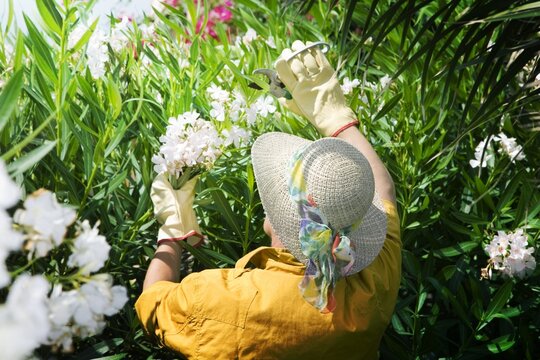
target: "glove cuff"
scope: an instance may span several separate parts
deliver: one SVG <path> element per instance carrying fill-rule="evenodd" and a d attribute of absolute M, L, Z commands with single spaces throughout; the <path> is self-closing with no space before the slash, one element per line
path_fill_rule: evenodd
<path fill-rule="evenodd" d="M 189 244 L 194 247 L 198 247 L 201 246 L 204 240 L 204 236 L 198 232 L 194 230 L 192 230 L 187 233 L 179 237 L 162 238 L 158 239 L 157 244 L 160 245 L 165 242 L 169 242 L 188 241 Z M 192 238 L 193 236 L 193 239 L 189 239 Z"/>

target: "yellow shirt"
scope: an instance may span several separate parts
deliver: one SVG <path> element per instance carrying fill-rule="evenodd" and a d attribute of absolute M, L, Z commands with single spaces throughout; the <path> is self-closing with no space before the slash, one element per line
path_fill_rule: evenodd
<path fill-rule="evenodd" d="M 380 253 L 370 265 L 357 274 L 339 280 L 335 288 L 336 308 L 333 313 L 322 314 L 303 299 L 298 286 L 303 277 L 305 267 L 286 250 L 267 247 L 258 248 L 239 260 L 234 269 L 213 269 L 191 274 L 178 283 L 163 281 L 155 283 L 141 294 L 135 306 L 139 317 L 146 331 L 156 336 L 162 344 L 190 358 L 199 359 L 377 359 L 380 340 L 391 318 L 395 304 L 400 281 L 401 267 L 401 245 L 397 210 L 391 202 L 384 201 L 388 217 L 387 237 Z M 247 268 L 248 263 L 254 264 L 255 268 Z"/>

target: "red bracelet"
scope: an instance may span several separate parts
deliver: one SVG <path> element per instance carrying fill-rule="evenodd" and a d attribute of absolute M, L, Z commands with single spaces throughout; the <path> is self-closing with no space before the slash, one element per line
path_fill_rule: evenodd
<path fill-rule="evenodd" d="M 355 126 L 359 124 L 359 122 L 360 121 L 356 120 L 352 122 L 347 124 L 340 128 L 331 135 L 331 137 L 337 137 L 340 133 L 349 128 L 353 126 Z"/>
<path fill-rule="evenodd" d="M 195 231 L 196 230 L 191 230 L 186 234 L 180 237 L 172 238 L 168 238 L 158 239 L 157 244 L 159 245 L 158 246 L 165 242 L 174 242 L 183 241 L 190 237 L 194 236 L 199 238 L 200 240 L 195 244 L 191 246 L 198 247 L 203 243 L 205 237 L 201 234 Z"/>

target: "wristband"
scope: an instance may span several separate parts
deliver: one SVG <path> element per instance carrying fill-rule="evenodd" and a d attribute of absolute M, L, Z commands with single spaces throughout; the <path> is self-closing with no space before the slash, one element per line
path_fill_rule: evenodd
<path fill-rule="evenodd" d="M 336 131 L 330 136 L 333 137 L 337 137 L 340 133 L 349 128 L 353 126 L 355 126 L 359 124 L 359 122 L 360 121 L 356 120 L 343 126 Z"/>

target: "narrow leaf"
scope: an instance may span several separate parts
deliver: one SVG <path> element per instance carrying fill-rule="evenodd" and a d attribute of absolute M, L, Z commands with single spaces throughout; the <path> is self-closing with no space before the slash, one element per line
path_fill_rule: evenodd
<path fill-rule="evenodd" d="M 446 258 L 455 256 L 470 252 L 473 249 L 479 246 L 479 243 L 475 241 L 465 241 L 467 242 L 462 242 L 452 246 L 440 249 L 433 250 L 434 255 L 441 258 Z"/>
<path fill-rule="evenodd" d="M 484 321 L 484 325 L 491 321 L 497 313 L 499 313 L 504 306 L 510 298 L 512 294 L 513 285 L 512 281 L 507 281 L 495 294 L 492 299 L 488 306 L 486 311 L 483 316 Z"/>
<path fill-rule="evenodd" d="M 21 92 L 23 85 L 24 80 L 23 77 L 23 70 L 18 70 L 9 81 L 5 87 L 0 95 L 0 131 L 4 128 L 17 105 L 17 101 Z"/>
<path fill-rule="evenodd" d="M 43 158 L 55 147 L 56 143 L 55 141 L 47 141 L 35 149 L 31 151 L 15 161 L 11 162 L 7 167 L 8 172 L 14 177 L 24 172 L 33 166 L 37 163 Z"/>

